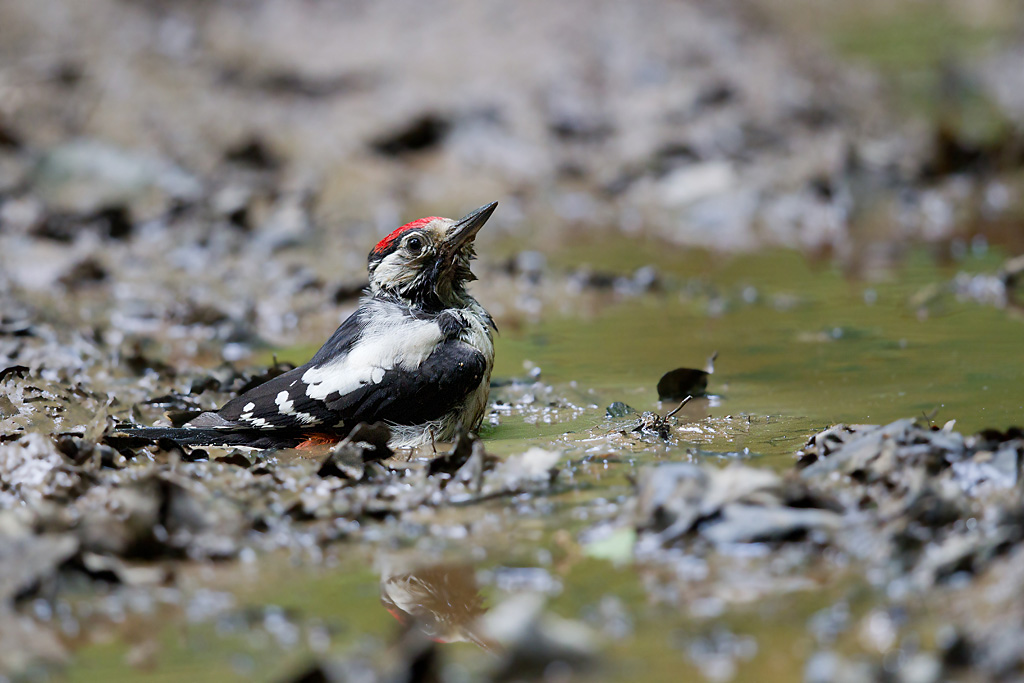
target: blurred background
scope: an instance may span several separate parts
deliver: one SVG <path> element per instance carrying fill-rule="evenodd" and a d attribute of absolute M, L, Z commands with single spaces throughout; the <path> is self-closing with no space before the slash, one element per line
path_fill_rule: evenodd
<path fill-rule="evenodd" d="M 691 454 L 762 455 L 778 469 L 809 434 L 835 421 L 879 422 L 938 410 L 966 431 L 1019 423 L 1024 410 L 1020 315 L 1024 244 L 1024 12 L 1017 0 L 560 0 L 386 0 L 0 0 L 0 359 L 40 370 L 46 380 L 117 396 L 102 409 L 122 419 L 159 420 L 163 406 L 137 405 L 173 389 L 206 409 L 225 399 L 227 388 L 205 392 L 196 378 L 227 361 L 249 369 L 282 360 L 300 364 L 357 304 L 370 247 L 396 226 L 424 215 L 460 216 L 492 200 L 501 204 L 479 239 L 474 292 L 499 322 L 497 379 L 544 381 L 496 406 L 487 423 L 488 447 L 506 455 L 536 444 L 573 449 L 562 434 L 593 429 L 612 400 L 666 412 L 653 391 L 659 375 L 678 365 L 698 367 L 719 351 L 712 389 L 724 401 L 697 406 L 687 419 L 704 421 L 679 446 Z M 773 621 L 765 615 L 752 652 L 744 639 L 673 640 L 698 680 L 757 680 Z M 576 590 L 566 574 L 561 612 L 576 616 L 606 582 L 634 602 L 673 603 L 644 580 L 590 567 Z M 658 632 L 670 616 L 630 616 L 639 624 L 615 655 L 667 676 L 676 661 L 659 649 L 644 665 L 640 634 Z M 86 649 L 82 676 L 119 672 L 131 656 Z M 807 651 L 769 659 L 775 680 L 794 680 Z M 196 642 L 167 646 L 180 661 L 201 661 Z M 411 574 L 405 565 L 389 588 L 403 606 Z M 376 575 L 364 568 L 359 589 L 376 594 Z M 60 431 L 59 406 L 39 431 Z M 328 581 L 340 607 L 352 597 Z"/>
<path fill-rule="evenodd" d="M 44 274 L 33 256 L 92 257 L 118 277 L 124 260 L 104 249 L 74 243 L 112 234 L 131 251 L 136 240 L 165 227 L 177 237 L 169 245 L 206 240 L 260 244 L 272 260 L 283 249 L 315 243 L 332 257 L 309 265 L 325 277 L 360 277 L 368 244 L 406 219 L 429 213 L 460 214 L 494 197 L 503 205 L 480 250 L 494 260 L 524 248 L 545 252 L 621 238 L 746 253 L 773 246 L 835 256 L 856 275 L 893 262 L 907 243 L 949 244 L 981 236 L 1021 250 L 1013 219 L 1019 203 L 1022 20 L 1016 3 L 997 0 L 866 2 L 850 8 L 835 2 L 638 2 L 491 3 L 227 2 L 7 0 L 0 9 L 3 234 L 6 269 L 13 282 L 31 287 L 52 285 L 59 264 L 48 258 Z M 191 268 L 217 280 L 228 256 L 208 249 Z M 71 242 L 51 254 L 45 240 Z"/>
<path fill-rule="evenodd" d="M 574 325 L 532 337 L 561 340 L 561 346 L 531 344 L 526 327 L 569 317 L 600 318 L 613 305 L 658 290 L 698 317 L 705 339 L 680 340 L 700 360 L 752 330 L 750 315 L 762 314 L 768 333 L 779 325 L 764 309 L 805 311 L 810 293 L 822 294 L 798 335 L 831 337 L 864 322 L 822 319 L 821 312 L 849 309 L 847 296 L 877 302 L 876 282 L 894 283 L 893 296 L 921 317 L 947 312 L 950 297 L 1011 307 L 1013 271 L 999 268 L 1024 249 L 1022 181 L 1024 101 L 1024 19 L 1017 3 L 1000 0 L 865 2 L 856 5 L 810 1 L 492 3 L 52 0 L 5 1 L 0 10 L 0 290 L 14 303 L 112 333 L 111 345 L 142 344 L 161 357 L 269 361 L 274 353 L 299 363 L 356 304 L 370 246 L 396 226 L 423 215 L 457 216 L 494 199 L 502 206 L 480 238 L 477 292 L 504 329 L 499 373 L 523 373 L 523 361 L 542 362 L 562 380 L 638 382 L 658 371 L 680 328 L 625 339 L 610 330 L 649 326 L 664 316 L 619 317 L 598 330 Z M 713 332 L 705 321 L 750 308 Z M 956 360 L 949 356 L 922 363 L 919 375 Z M 789 329 L 778 344 L 792 347 Z"/>

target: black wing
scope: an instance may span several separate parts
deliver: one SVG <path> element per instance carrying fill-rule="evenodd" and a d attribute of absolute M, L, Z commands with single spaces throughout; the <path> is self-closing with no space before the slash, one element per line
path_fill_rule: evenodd
<path fill-rule="evenodd" d="M 106 435 L 103 442 L 116 448 L 135 448 L 150 443 L 158 442 L 163 439 L 169 439 L 180 445 L 187 446 L 242 446 L 261 449 L 294 447 L 307 438 L 301 433 L 283 430 L 274 431 L 247 429 L 242 428 L 226 431 L 221 429 L 148 427 L 118 429 L 115 433 Z"/>
<path fill-rule="evenodd" d="M 216 419 L 222 420 L 222 428 L 238 426 L 250 429 L 299 429 L 318 426 L 333 427 L 337 421 L 335 415 L 324 402 L 310 398 L 306 393 L 308 385 L 301 379 L 303 374 L 311 366 L 307 364 L 272 379 L 231 400 L 218 411 L 209 423 L 202 423 L 198 417 L 189 426 L 217 427 Z"/>
<path fill-rule="evenodd" d="M 486 359 L 478 350 L 459 340 L 450 340 L 439 345 L 416 370 L 391 369 L 385 372 L 380 382 L 366 385 L 343 395 L 336 393 L 328 395 L 325 400 L 327 405 L 339 418 L 347 423 L 384 421 L 399 425 L 421 424 L 441 417 L 460 404 L 484 380 L 487 369 Z"/>
<path fill-rule="evenodd" d="M 385 371 L 379 382 L 366 384 L 343 395 L 336 392 L 320 400 L 310 398 L 301 376 L 312 366 L 313 362 L 285 373 L 233 399 L 216 413 L 205 413 L 189 423 L 188 427 L 233 430 L 290 430 L 347 428 L 357 423 L 383 421 L 400 425 L 421 424 L 441 417 L 461 403 L 484 379 L 488 365 L 483 354 L 462 341 L 450 340 L 439 345 L 416 370 L 393 369 Z"/>
<path fill-rule="evenodd" d="M 306 394 L 307 385 L 300 379 L 305 371 L 314 366 L 326 363 L 332 358 L 347 353 L 358 339 L 363 326 L 362 309 L 358 309 L 344 321 L 308 363 L 276 377 L 244 393 L 228 402 L 218 412 L 204 413 L 191 421 L 187 426 L 191 428 L 209 428 L 230 431 L 241 429 L 272 430 L 313 428 L 317 426 L 332 427 L 338 422 L 336 414 L 322 401 L 309 398 Z"/>

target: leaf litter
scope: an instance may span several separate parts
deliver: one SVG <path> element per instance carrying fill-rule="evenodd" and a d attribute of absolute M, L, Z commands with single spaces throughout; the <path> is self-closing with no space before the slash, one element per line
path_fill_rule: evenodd
<path fill-rule="evenodd" d="M 369 435 L 321 452 L 263 454 L 126 443 L 107 438 L 117 423 L 182 422 L 280 369 L 251 373 L 236 361 L 331 330 L 338 314 L 323 301 L 349 306 L 363 285 L 365 261 L 353 242 L 371 243 L 377 224 L 363 220 L 430 197 L 438 205 L 465 199 L 395 179 L 388 157 L 415 158 L 424 171 L 467 166 L 444 184 L 461 194 L 487 180 L 495 162 L 521 178 L 523 215 L 583 225 L 649 223 L 663 238 L 688 243 L 738 231 L 755 246 L 757 233 L 781 235 L 779 243 L 857 253 L 831 216 L 851 213 L 836 188 L 862 180 L 848 171 L 862 155 L 883 167 L 921 167 L 920 154 L 898 139 L 854 137 L 863 88 L 838 88 L 791 116 L 789 98 L 817 82 L 789 59 L 774 58 L 772 38 L 716 13 L 651 14 L 657 26 L 623 23 L 623 41 L 659 29 L 693 38 L 644 44 L 698 46 L 673 58 L 692 66 L 701 87 L 650 73 L 649 57 L 617 72 L 681 95 L 671 126 L 708 144 L 660 140 L 665 113 L 658 105 L 628 126 L 594 110 L 582 85 L 537 108 L 413 112 L 390 124 L 327 126 L 337 138 L 325 145 L 321 117 L 277 117 L 251 101 L 373 96 L 380 74 L 308 70 L 266 50 L 267 70 L 224 64 L 236 48 L 202 34 L 227 20 L 194 22 L 193 11 L 122 13 L 116 17 L 160 34 L 159 51 L 195 31 L 209 58 L 185 61 L 214 71 L 181 83 L 219 83 L 221 119 L 199 122 L 177 107 L 148 106 L 168 99 L 146 69 L 151 58 L 109 59 L 126 41 L 101 40 L 66 64 L 18 67 L 55 71 L 39 88 L 55 102 L 81 103 L 112 63 L 135 83 L 114 124 L 124 145 L 150 146 L 153 128 L 174 131 L 180 163 L 101 141 L 104 113 L 93 117 L 97 136 L 37 148 L 36 119 L 55 126 L 44 98 L 0 124 L 0 253 L 8 255 L 0 274 L 0 527 L 3 537 L 0 669 L 12 673 L 67 659 L 63 637 L 76 633 L 67 595 L 116 622 L 132 599 L 166 600 L 197 621 L 232 610 L 229 599 L 206 590 L 183 598 L 180 574 L 199 567 L 265 558 L 276 549 L 315 554 L 331 546 L 411 544 L 427 530 L 477 548 L 502 541 L 514 524 L 491 523 L 489 502 L 508 508 L 518 522 L 552 518 L 560 492 L 575 496 L 571 518 L 580 524 L 557 537 L 636 568 L 652 601 L 671 601 L 695 613 L 714 616 L 724 605 L 816 586 L 823 564 L 840 573 L 853 562 L 884 595 L 866 615 L 850 614 L 838 603 L 808 628 L 821 650 L 807 663 L 807 680 L 935 680 L 977 665 L 986 675 L 1012 677 L 1021 673 L 1020 448 L 1016 433 L 968 436 L 907 421 L 881 427 L 839 426 L 815 436 L 790 472 L 770 472 L 737 463 L 715 468 L 702 454 L 677 448 L 704 433 L 749 428 L 749 419 L 707 418 L 707 369 L 669 372 L 657 394 L 673 403 L 694 395 L 682 415 L 609 405 L 608 421 L 503 459 L 469 436 L 429 463 L 385 455 Z M 647 265 L 626 275 L 583 267 L 558 275 L 530 250 L 478 283 L 513 321 L 615 298 L 683 293 L 705 301 L 710 316 L 761 298 L 753 287 L 728 296 L 698 279 L 682 282 Z M 595 636 L 547 613 L 533 598 L 514 597 L 486 617 L 505 652 L 486 676 L 497 679 L 587 669 L 596 656 Z M 356 650 L 341 662 L 322 656 L 305 679 L 430 680 L 441 672 L 442 649 L 412 628 L 400 635 L 388 666 Z M 540 427 L 589 419 L 593 398 L 583 390 L 545 385 L 538 374 L 496 389 L 493 421 L 513 415 Z M 714 628 L 680 647 L 709 679 L 722 680 L 751 654 L 750 638 Z M 913 183 L 890 178 L 903 225 L 932 239 L 953 229 L 925 219 L 959 205 L 955 188 L 912 193 Z M 939 291 L 1012 308 L 1020 299 L 1020 262 L 1011 260 L 995 277 L 963 277 Z M 952 606 L 940 621 L 960 625 L 934 634 L 935 652 L 926 652 L 900 612 L 929 585 Z M 331 171 L 345 182 L 305 177 L 291 167 L 329 167 L 278 148 L 292 137 L 336 162 L 336 149 L 377 148 L 374 160 L 356 154 Z M 778 183 L 756 181 L 756 168 L 821 156 L 815 112 L 834 151 L 823 181 L 818 163 Z M 829 638 L 843 631 L 862 631 L 878 657 L 850 663 Z M 655 145 L 609 162 L 607 141 L 638 130 Z M 282 644 L 295 645 L 290 615 L 267 610 L 258 622 Z M 588 472 L 601 466 L 634 483 L 590 495 Z M 380 72 L 419 88 L 435 81 L 414 65 L 386 64 Z M 748 145 L 727 126 L 706 131 L 704 111 L 714 109 L 742 119 Z M 602 601 L 598 624 L 623 623 L 623 609 Z M 818 63 L 827 83 L 848 82 L 841 70 Z M 648 469 L 632 456 L 685 461 Z M 780 78 L 787 84 L 764 101 L 762 83 Z M 335 214 L 349 211 L 361 219 L 335 231 Z M 359 200 L 331 188 L 355 179 Z M 81 9 L 112 26 L 102 4 Z M 734 42 L 752 66 L 736 73 Z M 482 138 L 484 155 L 468 154 L 466 141 Z M 188 134 L 212 126 L 217 144 Z M 225 140 L 247 125 L 267 132 Z M 53 38 L 28 31 L 43 53 Z M 710 196 L 692 196 L 690 188 L 711 183 Z M 81 124 L 71 120 L 65 138 L 81 136 Z M 535 150 L 541 159 L 518 158 L 518 147 Z M 517 139 L 515 131 L 540 131 L 541 138 Z M 268 22 L 301 33 L 304 23 Z M 996 601 L 995 617 L 977 606 Z M 538 211 L 536 196 L 555 198 Z"/>
<path fill-rule="evenodd" d="M 613 501 L 579 502 L 579 541 L 588 556 L 637 567 L 653 600 L 685 604 L 694 615 L 718 614 L 729 605 L 816 587 L 853 563 L 898 607 L 937 587 L 962 600 L 972 577 L 1000 574 L 1005 584 L 1020 576 L 1006 569 L 1022 545 L 1021 434 L 1013 430 L 968 436 L 908 419 L 884 426 L 838 425 L 810 438 L 790 471 L 776 472 L 735 462 L 720 468 L 698 458 L 652 466 L 632 464 L 627 454 L 638 451 L 668 453 L 696 428 L 719 429 L 722 418 L 704 419 L 708 398 L 686 398 L 678 405 L 638 414 L 622 402 L 608 407 L 605 426 L 503 458 L 490 454 L 484 442 L 467 434 L 433 458 L 413 459 L 387 451 L 385 427 L 363 425 L 338 445 L 308 452 L 280 451 L 255 455 L 238 450 L 185 449 L 170 441 L 148 444 L 120 441 L 115 432 L 120 421 L 180 421 L 192 412 L 217 406 L 248 385 L 284 370 L 283 364 L 252 374 L 226 361 L 208 371 L 173 369 L 146 345 L 124 340 L 117 347 L 130 362 L 111 366 L 92 333 L 59 332 L 39 316 L 31 325 L 13 321 L 0 341 L 7 355 L 0 412 L 0 526 L 11 551 L 0 558 L 6 578 L 0 622 L 5 631 L 38 644 L 3 664 L 15 670 L 35 663 L 67 661 L 61 642 L 25 614 L 28 606 L 56 600 L 94 584 L 130 591 L 177 584 L 177 569 L 193 563 L 229 562 L 282 550 L 302 551 L 377 537 L 375 526 L 388 530 L 383 538 L 416 534 L 427 511 L 486 509 L 495 502 L 521 515 L 544 516 L 561 493 L 586 491 L 591 448 L 621 465 L 635 483 Z M 523 597 L 511 595 L 508 610 L 523 626 L 503 632 L 492 610 L 480 618 L 479 639 L 501 648 L 486 675 L 497 681 L 556 662 L 586 672 L 598 656 L 600 635 L 584 628 L 563 643 L 560 634 L 577 632 Z M 495 414 L 520 414 L 540 424 L 566 422 L 597 408 L 586 394 L 547 385 L 534 375 L 494 387 Z M 423 643 L 410 625 L 395 647 L 410 648 L 394 667 L 441 667 L 445 657 L 434 643 Z M 746 641 L 735 635 L 717 634 L 691 653 L 701 668 L 724 666 L 748 651 L 720 644 Z M 1019 666 L 991 641 L 963 636 L 972 661 Z M 449 534 L 469 527 L 470 543 L 484 543 L 495 527 L 458 516 L 431 524 Z M 343 661 L 325 657 L 312 667 L 323 674 L 362 665 L 386 678 L 387 669 L 353 651 Z M 690 371 L 689 391 L 706 392 L 707 371 Z M 823 641 L 818 663 L 839 656 Z M 947 656 L 927 654 L 946 672 Z M 965 628 L 978 618 L 968 618 L 948 617 Z"/>

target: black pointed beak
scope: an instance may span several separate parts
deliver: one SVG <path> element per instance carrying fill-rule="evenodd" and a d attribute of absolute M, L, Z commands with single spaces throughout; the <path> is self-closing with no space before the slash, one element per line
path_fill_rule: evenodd
<path fill-rule="evenodd" d="M 445 246 L 454 252 L 474 239 L 477 233 L 496 209 L 498 202 L 493 202 L 475 210 L 453 224 L 444 242 Z"/>

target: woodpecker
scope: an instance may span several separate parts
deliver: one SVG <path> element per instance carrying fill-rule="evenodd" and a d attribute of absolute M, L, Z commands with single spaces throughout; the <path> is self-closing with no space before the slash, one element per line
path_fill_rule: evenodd
<path fill-rule="evenodd" d="M 470 269 L 476 235 L 498 205 L 495 201 L 457 220 L 433 216 L 406 223 L 382 239 L 368 256 L 369 284 L 356 311 L 346 319 L 309 361 L 232 399 L 216 412 L 203 412 L 180 428 L 142 428 L 121 430 L 125 435 L 152 439 L 169 438 L 183 445 L 218 445 L 260 448 L 289 447 L 344 438 L 357 423 L 384 421 L 391 429 L 391 448 L 411 447 L 453 439 L 460 427 L 473 431 L 481 423 L 487 403 L 494 356 L 492 316 L 466 291 L 466 283 L 476 279 Z"/>

